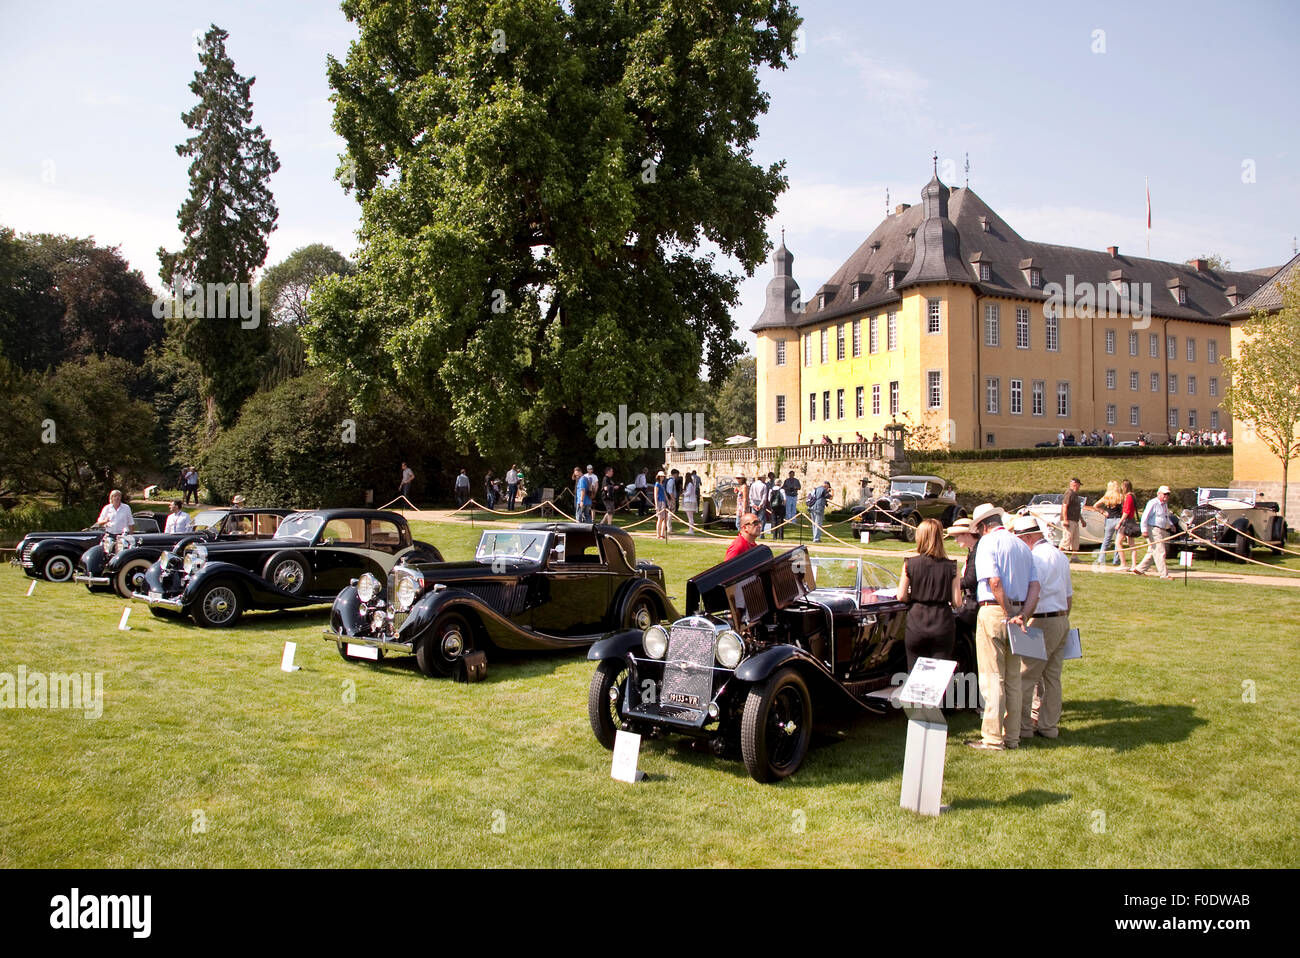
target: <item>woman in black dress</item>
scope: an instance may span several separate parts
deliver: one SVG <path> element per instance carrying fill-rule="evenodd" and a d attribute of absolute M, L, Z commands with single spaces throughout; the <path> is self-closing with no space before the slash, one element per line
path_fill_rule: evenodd
<path fill-rule="evenodd" d="M 916 542 L 919 555 L 905 559 L 899 582 L 899 598 L 909 603 L 905 640 L 909 673 L 919 657 L 952 659 L 955 645 L 955 621 L 953 606 L 961 606 L 962 598 L 956 562 L 947 558 L 943 545 L 944 529 L 938 519 L 926 519 L 917 527 Z"/>

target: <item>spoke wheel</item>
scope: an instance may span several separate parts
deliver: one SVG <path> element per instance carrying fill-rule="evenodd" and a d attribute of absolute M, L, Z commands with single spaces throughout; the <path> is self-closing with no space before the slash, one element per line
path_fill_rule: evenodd
<path fill-rule="evenodd" d="M 452 612 L 440 617 L 420 641 L 416 650 L 417 666 L 424 675 L 432 677 L 446 677 L 452 675 L 457 663 L 467 652 L 472 650 L 472 631 L 469 623 L 463 615 Z"/>
<path fill-rule="evenodd" d="M 231 626 L 237 621 L 242 612 L 239 596 L 234 586 L 219 582 L 204 587 L 198 594 L 192 607 L 192 614 L 200 626 L 211 628 L 218 628 Z"/>
<path fill-rule="evenodd" d="M 43 567 L 43 575 L 49 582 L 65 582 L 71 579 L 75 570 L 73 561 L 67 555 L 57 554 L 47 559 Z"/>
<path fill-rule="evenodd" d="M 276 588 L 296 596 L 304 594 L 308 591 L 312 578 L 309 565 L 301 554 L 294 552 L 287 552 L 274 555 L 269 559 L 263 571 L 263 577 Z"/>
<path fill-rule="evenodd" d="M 810 694 L 804 680 L 792 669 L 782 669 L 764 682 L 750 689 L 743 709 L 741 731 L 742 758 L 752 778 L 760 782 L 776 781 L 791 775 L 800 767 L 807 753 L 812 731 L 812 706 Z"/>
<path fill-rule="evenodd" d="M 134 591 L 144 588 L 144 575 L 152 564 L 148 559 L 138 558 L 127 561 L 113 576 L 113 588 L 119 596 L 125 599 L 129 599 Z"/>
<path fill-rule="evenodd" d="M 901 520 L 900 539 L 904 542 L 915 542 L 916 538 L 916 529 L 917 521 L 915 516 L 906 516 Z"/>
<path fill-rule="evenodd" d="M 625 660 L 602 660 L 594 674 L 589 688 L 588 705 L 589 719 L 597 741 L 607 749 L 613 750 L 617 731 L 626 727 L 619 710 L 624 696 L 630 671 Z"/>

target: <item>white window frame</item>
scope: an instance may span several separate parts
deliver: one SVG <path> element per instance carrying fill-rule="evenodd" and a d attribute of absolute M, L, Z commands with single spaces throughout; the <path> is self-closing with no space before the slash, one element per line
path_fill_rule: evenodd
<path fill-rule="evenodd" d="M 1000 306 L 996 303 L 986 303 L 984 314 L 984 347 L 1000 347 Z"/>
<path fill-rule="evenodd" d="M 1207 341 L 1207 363 L 1212 364 L 1217 364 L 1218 351 L 1217 340 L 1212 339 Z"/>
<path fill-rule="evenodd" d="M 1109 390 L 1115 390 L 1117 387 L 1117 371 L 1114 369 L 1107 369 L 1105 374 L 1106 380 L 1106 388 Z"/>
<path fill-rule="evenodd" d="M 927 370 L 927 409 L 941 409 L 943 405 L 942 370 Z"/>
<path fill-rule="evenodd" d="M 1129 385 L 1130 391 L 1138 391 L 1140 388 L 1140 373 L 1136 370 L 1131 370 L 1129 376 Z"/>
<path fill-rule="evenodd" d="M 868 322 L 868 344 L 869 354 L 875 354 L 879 352 L 879 316 L 871 316 Z"/>
<path fill-rule="evenodd" d="M 1016 349 L 1031 349 L 1030 330 L 1030 310 L 1026 307 L 1016 307 Z"/>
<path fill-rule="evenodd" d="M 1110 355 L 1115 354 L 1116 346 L 1116 331 L 1113 329 L 1106 329 L 1105 334 L 1105 352 Z"/>
<path fill-rule="evenodd" d="M 1129 331 L 1129 355 L 1135 357 L 1139 355 L 1139 334 L 1135 331 Z"/>
<path fill-rule="evenodd" d="M 898 315 L 897 311 L 890 311 L 887 315 L 887 341 L 886 345 L 887 351 L 895 351 L 898 347 Z"/>
<path fill-rule="evenodd" d="M 872 417 L 881 415 L 881 388 L 880 384 L 873 384 L 872 388 L 871 413 Z"/>
<path fill-rule="evenodd" d="M 927 334 L 942 334 L 942 311 L 941 300 L 937 298 L 929 298 L 927 301 Z"/>
<path fill-rule="evenodd" d="M 1055 352 L 1059 351 L 1059 318 L 1054 312 L 1048 313 L 1045 312 L 1045 349 L 1050 352 Z"/>
<path fill-rule="evenodd" d="M 856 418 L 861 419 L 864 415 L 864 386 L 860 385 L 855 388 L 855 406 Z"/>
<path fill-rule="evenodd" d="M 778 339 L 775 343 L 776 348 L 775 357 L 775 364 L 778 366 L 786 366 L 786 339 Z"/>
<path fill-rule="evenodd" d="M 1116 424 L 1117 418 L 1117 408 L 1115 404 L 1107 404 L 1106 409 L 1106 421 L 1107 425 L 1112 426 Z"/>
<path fill-rule="evenodd" d="M 1031 415 L 1037 417 L 1045 417 L 1045 380 L 1033 380 L 1031 383 Z"/>
<path fill-rule="evenodd" d="M 776 397 L 776 402 L 775 421 L 778 423 L 784 423 L 786 420 L 786 396 L 779 393 Z"/>
<path fill-rule="evenodd" d="M 1070 415 L 1070 381 L 1058 381 L 1057 386 L 1057 418 L 1068 418 Z"/>
<path fill-rule="evenodd" d="M 1009 414 L 1019 415 L 1023 414 L 1023 379 L 1014 378 L 1009 380 Z"/>
<path fill-rule="evenodd" d="M 855 319 L 852 323 L 852 356 L 856 358 L 861 356 L 861 319 Z"/>
<path fill-rule="evenodd" d="M 1000 377 L 986 377 L 986 392 L 985 399 L 986 403 L 985 412 L 990 415 L 1000 415 Z"/>
<path fill-rule="evenodd" d="M 889 385 L 890 416 L 896 418 L 899 412 L 900 406 L 900 381 L 891 381 Z"/>

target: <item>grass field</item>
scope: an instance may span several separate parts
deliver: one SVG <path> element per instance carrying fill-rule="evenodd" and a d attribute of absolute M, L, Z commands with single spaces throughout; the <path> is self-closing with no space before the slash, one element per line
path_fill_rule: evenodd
<path fill-rule="evenodd" d="M 1295 811 L 1300 805 L 1300 726 L 1289 676 L 1300 669 L 1297 629 L 1300 589 L 1201 582 L 1163 583 L 1117 575 L 1076 574 L 1076 624 L 1083 631 L 1085 659 L 1067 664 L 1062 738 L 1002 755 L 961 748 L 978 723 L 969 713 L 952 721 L 944 795 L 952 810 L 934 821 L 898 809 L 905 726 L 902 716 L 866 717 L 836 737 L 819 739 L 800 773 L 780 785 L 756 785 L 738 761 L 720 760 L 671 742 L 646 742 L 639 761 L 650 780 L 633 786 L 609 779 L 610 756 L 593 740 L 584 709 L 592 665 L 575 655 L 492 660 L 486 682 L 470 686 L 423 678 L 409 660 L 389 659 L 375 667 L 344 662 L 320 636 L 326 612 L 250 616 L 234 631 L 209 631 L 154 618 L 137 606 L 128 632 L 116 631 L 123 603 L 68 585 L 36 584 L 8 566 L 0 568 L 0 672 L 102 672 L 103 716 L 89 720 L 80 709 L 0 708 L 0 867 L 447 866 L 1293 866 L 1300 860 Z M 686 576 L 719 559 L 723 544 L 637 541 L 641 555 L 665 565 L 670 592 L 682 597 Z M 479 533 L 464 526 L 419 524 L 417 534 L 440 545 L 451 559 L 468 556 Z M 297 641 L 301 671 L 285 674 L 278 667 L 284 641 Z"/>

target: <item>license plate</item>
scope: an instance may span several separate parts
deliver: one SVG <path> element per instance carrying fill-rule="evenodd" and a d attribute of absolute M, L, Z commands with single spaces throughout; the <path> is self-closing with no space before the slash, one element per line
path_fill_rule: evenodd
<path fill-rule="evenodd" d="M 153 601 L 161 600 L 163 596 L 161 592 L 155 591 L 150 591 L 148 594 L 150 600 Z"/>
<path fill-rule="evenodd" d="M 379 649 L 375 647 L 346 643 L 346 649 L 349 656 L 375 661 L 379 660 Z"/>

